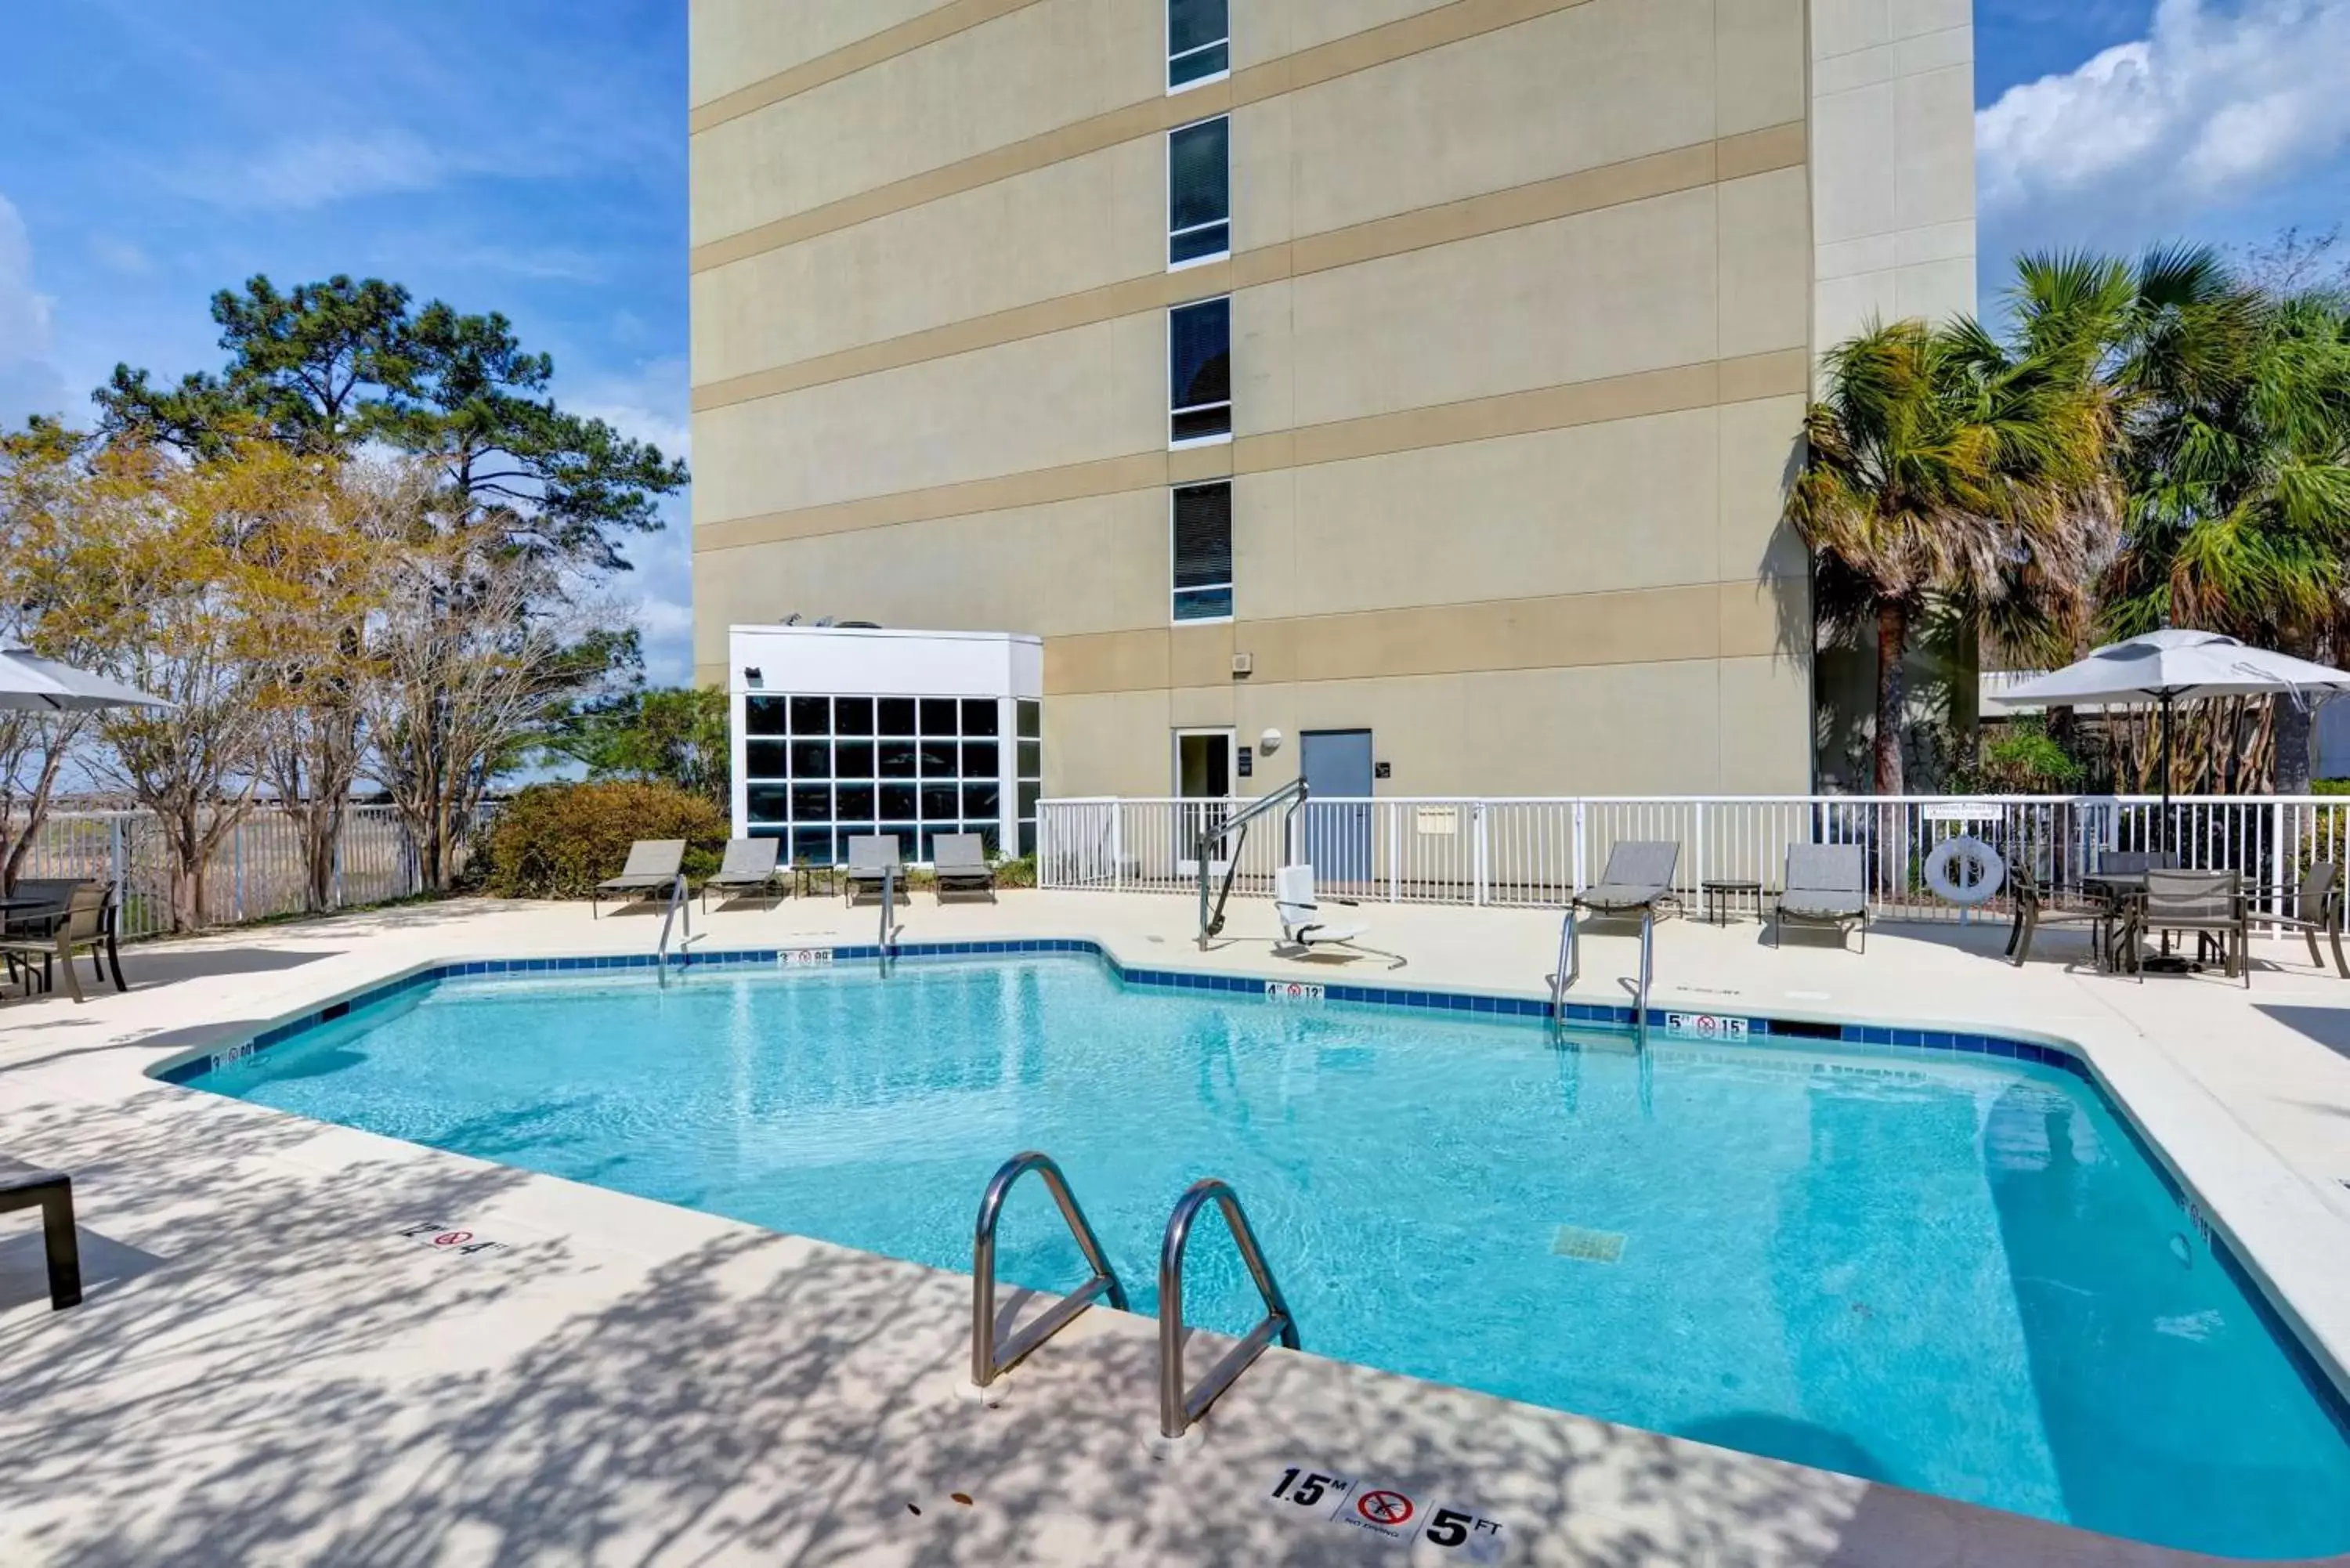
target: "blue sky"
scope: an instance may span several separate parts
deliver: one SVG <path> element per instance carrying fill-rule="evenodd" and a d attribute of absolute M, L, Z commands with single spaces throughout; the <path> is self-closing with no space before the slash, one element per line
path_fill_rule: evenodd
<path fill-rule="evenodd" d="M 168 377 L 219 364 L 206 299 L 257 271 L 286 285 L 342 272 L 386 276 L 468 310 L 503 309 L 529 346 L 555 356 L 559 397 L 674 452 L 686 450 L 685 6 L 681 0 L 338 0 L 329 5 L 277 0 L 12 0 L 0 69 L 0 421 L 45 409 L 87 417 L 86 393 L 120 359 Z M 1976 0 L 1985 304 L 2018 248 L 2085 244 L 2129 248 L 2163 237 L 2257 244 L 2290 223 L 2322 233 L 2350 214 L 2350 0 Z M 638 543 L 633 583 L 657 678 L 688 673 L 685 507 L 677 502 L 667 535 Z"/>

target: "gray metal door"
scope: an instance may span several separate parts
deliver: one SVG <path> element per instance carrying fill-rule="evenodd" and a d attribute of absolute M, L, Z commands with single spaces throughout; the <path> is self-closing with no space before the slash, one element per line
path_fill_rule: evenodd
<path fill-rule="evenodd" d="M 1305 814 L 1305 859 L 1315 868 L 1317 885 L 1367 884 L 1372 877 L 1372 822 L 1369 804 L 1374 784 L 1373 734 L 1367 730 L 1303 732 L 1301 767 L 1309 793 Z"/>

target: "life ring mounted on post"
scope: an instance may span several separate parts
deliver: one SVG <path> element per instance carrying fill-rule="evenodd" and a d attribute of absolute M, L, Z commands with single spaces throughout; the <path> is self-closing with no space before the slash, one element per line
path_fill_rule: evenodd
<path fill-rule="evenodd" d="M 1924 862 L 1923 874 L 1928 887 L 1943 900 L 1960 908 L 1970 908 L 1989 901 L 2004 884 L 2006 869 L 2002 857 L 1988 842 L 1968 835 L 1947 838 L 1936 846 Z"/>

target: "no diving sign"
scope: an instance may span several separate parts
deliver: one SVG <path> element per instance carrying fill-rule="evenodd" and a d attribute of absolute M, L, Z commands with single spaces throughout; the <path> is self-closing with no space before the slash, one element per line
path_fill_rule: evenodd
<path fill-rule="evenodd" d="M 1468 1563 L 1499 1563 L 1503 1557 L 1503 1525 L 1469 1508 L 1417 1498 L 1394 1486 L 1367 1483 L 1360 1477 L 1290 1465 L 1263 1495 L 1268 1502 L 1286 1510 L 1304 1511 L 1304 1518 L 1363 1532 L 1373 1539 L 1408 1545 L 1419 1542 L 1443 1553 L 1442 1561 Z"/>

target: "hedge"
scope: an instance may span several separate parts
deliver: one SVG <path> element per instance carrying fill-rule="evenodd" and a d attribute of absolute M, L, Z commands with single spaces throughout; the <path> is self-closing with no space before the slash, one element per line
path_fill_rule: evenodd
<path fill-rule="evenodd" d="M 620 875 L 633 841 L 684 838 L 689 842 L 683 869 L 696 881 L 716 871 L 731 830 L 727 815 L 707 799 L 665 784 L 618 782 L 533 784 L 518 793 L 499 809 L 487 836 L 486 892 L 511 898 L 587 898 L 599 881 Z"/>

